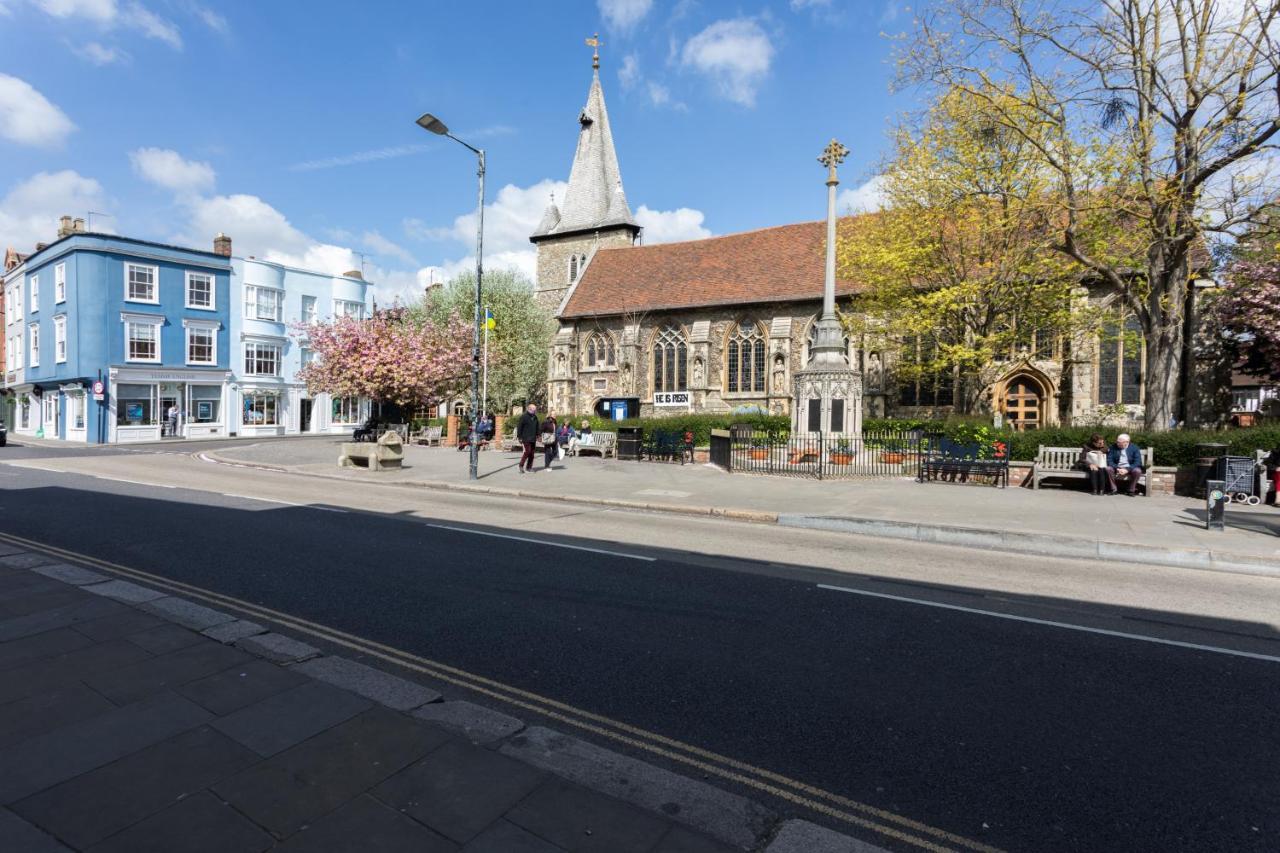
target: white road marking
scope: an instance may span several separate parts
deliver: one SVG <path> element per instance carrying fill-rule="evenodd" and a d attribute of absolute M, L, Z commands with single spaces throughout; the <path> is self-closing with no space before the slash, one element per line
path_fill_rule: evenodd
<path fill-rule="evenodd" d="M 110 476 L 99 474 L 92 474 L 91 476 L 97 479 L 149 487 L 173 489 L 178 487 L 174 485 L 151 483 Z M 76 472 L 60 471 L 60 473 L 74 473 Z"/>
<path fill-rule="evenodd" d="M 818 584 L 818 588 L 938 608 L 1045 626 L 1115 637 L 1227 655 L 1280 663 L 1280 656 L 1276 656 L 1130 633 L 1016 615 L 888 594 L 824 584 Z"/>
<path fill-rule="evenodd" d="M 348 510 L 331 507 L 315 505 L 309 505 L 309 508 L 316 510 L 338 513 L 348 513 Z"/>
<path fill-rule="evenodd" d="M 221 493 L 223 496 L 232 498 L 262 502 L 292 506 L 304 506 L 306 505 L 287 501 L 229 493 Z"/>
<path fill-rule="evenodd" d="M 658 560 L 655 557 L 560 543 L 535 538 L 496 533 L 455 526 L 436 524 L 426 525 L 433 528 L 469 534 L 520 541 L 547 546 L 602 554 L 652 562 Z"/>

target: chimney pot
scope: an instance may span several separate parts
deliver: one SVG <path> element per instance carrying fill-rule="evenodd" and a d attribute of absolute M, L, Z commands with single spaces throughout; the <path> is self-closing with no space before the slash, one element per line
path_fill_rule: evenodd
<path fill-rule="evenodd" d="M 363 280 L 363 276 L 361 271 L 357 270 L 352 270 L 344 273 L 343 276 L 348 278 L 352 278 L 356 279 Z"/>
<path fill-rule="evenodd" d="M 62 215 L 59 220 L 59 227 L 57 233 L 58 239 L 66 236 L 73 232 L 73 220 L 71 216 L 67 215 Z"/>
<path fill-rule="evenodd" d="M 213 253 L 226 257 L 231 257 L 232 253 L 232 241 L 230 237 L 221 232 L 214 238 L 213 245 Z"/>
<path fill-rule="evenodd" d="M 73 230 L 76 232 L 85 232 L 86 229 L 85 224 L 85 219 L 81 218 L 75 218 L 73 222 Z"/>

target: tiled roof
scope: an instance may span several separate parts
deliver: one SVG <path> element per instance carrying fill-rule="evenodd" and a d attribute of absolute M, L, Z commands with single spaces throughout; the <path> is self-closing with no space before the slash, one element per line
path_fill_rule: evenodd
<path fill-rule="evenodd" d="M 565 318 L 612 315 L 709 306 L 811 300 L 822 299 L 824 278 L 826 222 L 820 221 L 774 227 L 743 233 L 686 242 L 598 250 L 577 283 L 560 316 Z M 836 280 L 837 297 L 850 295 L 858 289 L 854 282 Z"/>

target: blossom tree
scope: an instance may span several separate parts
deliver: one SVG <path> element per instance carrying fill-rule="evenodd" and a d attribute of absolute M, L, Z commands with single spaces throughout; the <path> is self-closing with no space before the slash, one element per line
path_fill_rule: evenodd
<path fill-rule="evenodd" d="M 334 396 L 360 396 L 404 406 L 430 405 L 454 395 L 468 383 L 472 336 L 468 325 L 455 314 L 438 323 L 423 317 L 410 317 L 403 308 L 378 309 L 369 320 L 345 317 L 326 322 L 297 326 L 294 335 L 306 341 L 316 357 L 298 373 L 310 392 L 326 392 Z"/>
<path fill-rule="evenodd" d="M 1228 282 L 1213 307 L 1214 316 L 1223 331 L 1232 341 L 1245 369 L 1250 373 L 1263 374 L 1280 380 L 1280 260 L 1239 260 L 1228 269 Z"/>

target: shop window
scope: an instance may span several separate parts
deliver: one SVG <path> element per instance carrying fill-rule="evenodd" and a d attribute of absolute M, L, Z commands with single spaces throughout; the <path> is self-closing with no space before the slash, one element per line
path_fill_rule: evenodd
<path fill-rule="evenodd" d="M 363 422 L 361 401 L 360 397 L 349 396 L 333 398 L 332 403 L 332 423 L 337 424 L 358 424 Z"/>
<path fill-rule="evenodd" d="M 222 391 L 220 386 L 192 385 L 190 389 L 190 404 L 188 414 L 188 422 L 207 424 L 220 422 L 220 407 Z"/>
<path fill-rule="evenodd" d="M 155 385 L 137 384 L 119 384 L 116 389 L 115 401 L 118 426 L 148 426 L 156 424 L 155 416 L 156 410 L 155 395 L 156 389 Z"/>
<path fill-rule="evenodd" d="M 278 425 L 278 395 L 273 392 L 247 392 L 244 396 L 244 413 L 243 424 L 253 426 L 269 426 Z"/>

